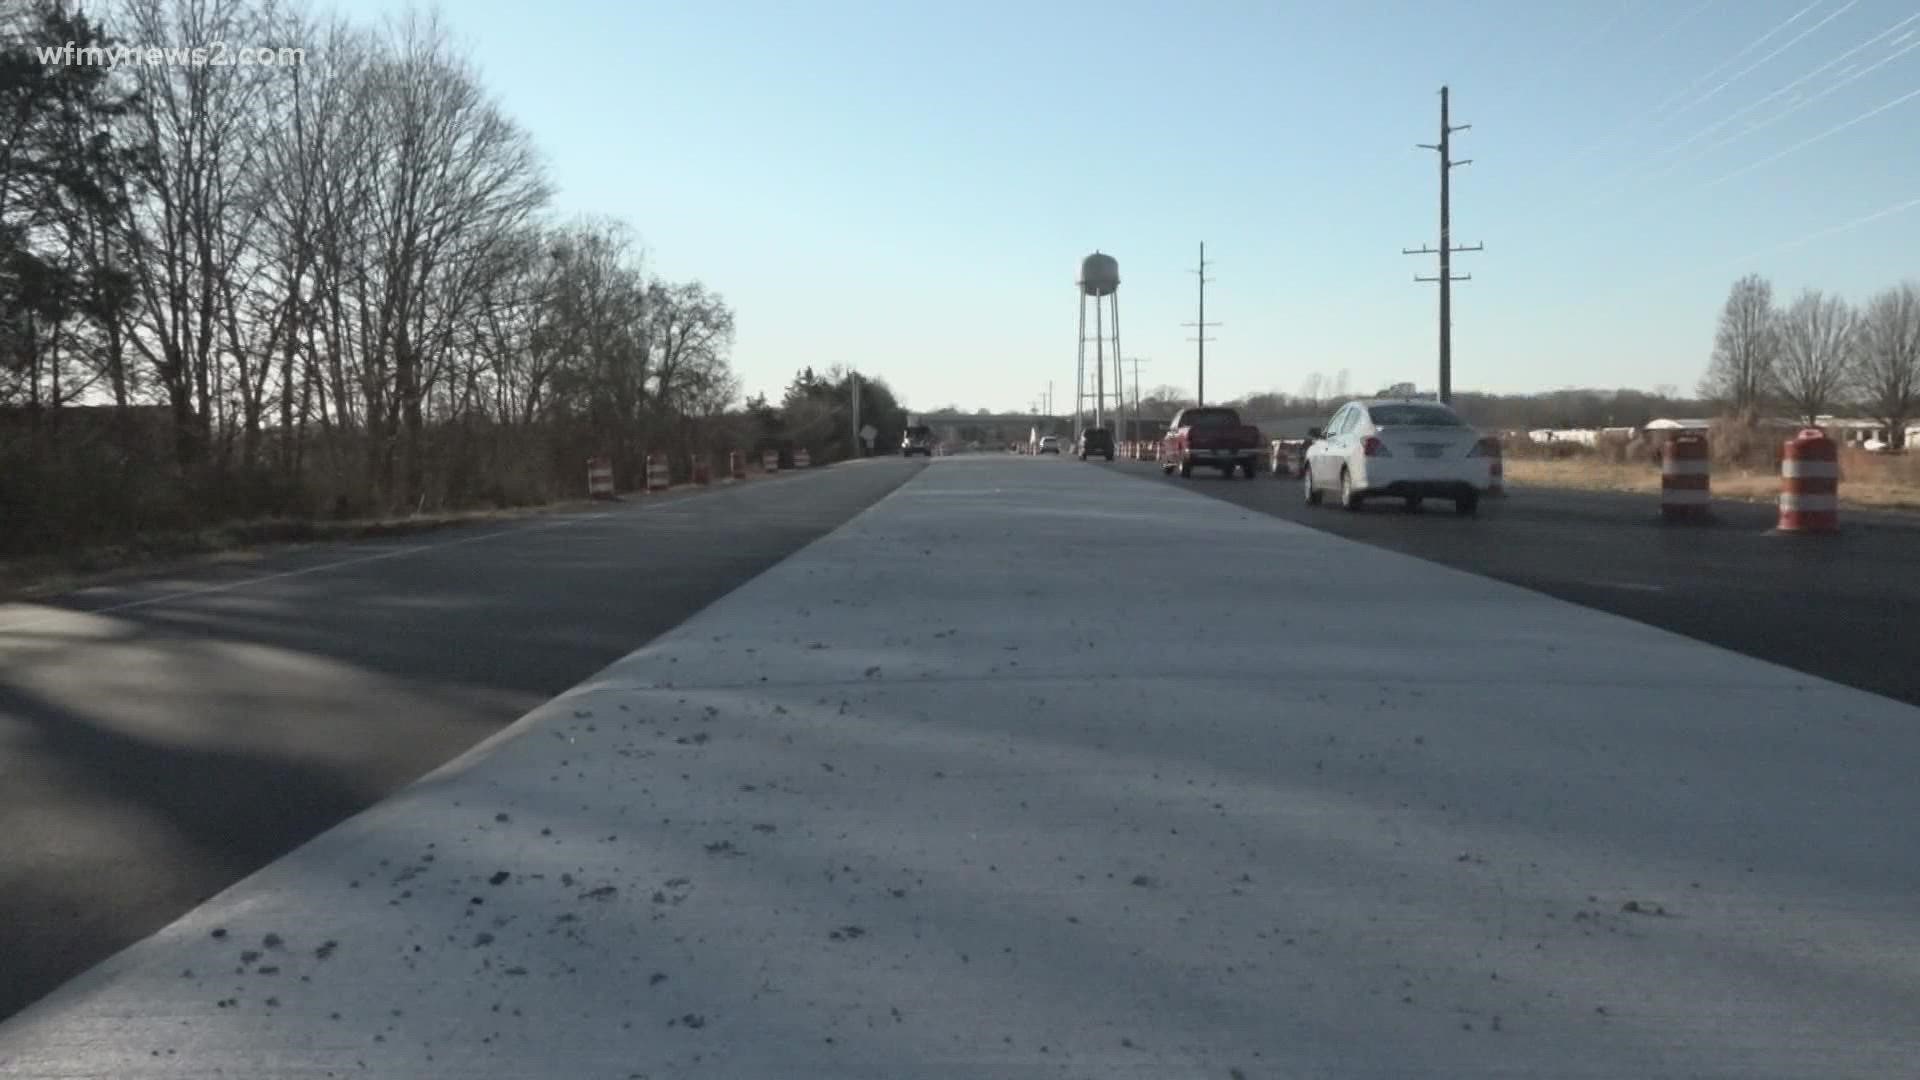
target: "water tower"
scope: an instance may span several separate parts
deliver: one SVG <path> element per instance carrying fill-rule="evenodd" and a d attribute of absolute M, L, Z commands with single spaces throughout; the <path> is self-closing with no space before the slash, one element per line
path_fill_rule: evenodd
<path fill-rule="evenodd" d="M 1117 290 L 1120 283 L 1117 259 L 1097 251 L 1082 260 L 1078 282 L 1080 298 L 1079 333 L 1076 379 L 1076 409 L 1073 434 L 1076 442 L 1085 425 L 1087 399 L 1092 398 L 1092 426 L 1106 426 L 1108 393 L 1105 379 L 1107 344 L 1111 342 L 1115 375 L 1112 391 L 1116 415 L 1123 400 Z M 1087 309 L 1089 298 L 1093 301 L 1094 314 L 1095 386 L 1089 395 L 1086 378 Z M 1124 441 L 1126 433 L 1116 431 L 1116 441 Z"/>

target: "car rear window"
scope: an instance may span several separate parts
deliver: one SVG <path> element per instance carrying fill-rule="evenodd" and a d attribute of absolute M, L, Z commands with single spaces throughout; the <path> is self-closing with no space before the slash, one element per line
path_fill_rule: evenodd
<path fill-rule="evenodd" d="M 1368 411 L 1372 422 L 1379 427 L 1411 426 L 1464 426 L 1464 422 L 1451 410 L 1441 406 L 1416 404 L 1373 405 Z"/>
<path fill-rule="evenodd" d="M 1183 421 L 1187 426 L 1195 428 L 1212 428 L 1236 426 L 1240 423 L 1236 411 L 1223 410 L 1190 410 L 1184 414 Z"/>

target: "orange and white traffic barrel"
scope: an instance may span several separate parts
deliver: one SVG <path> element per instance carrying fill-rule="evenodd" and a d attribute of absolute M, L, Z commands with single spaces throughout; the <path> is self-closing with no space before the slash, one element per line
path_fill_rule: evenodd
<path fill-rule="evenodd" d="M 1669 437 L 1662 450 L 1662 494 L 1661 509 L 1663 521 L 1679 523 L 1695 523 L 1707 520 L 1711 513 L 1709 440 L 1702 435 L 1683 433 Z"/>
<path fill-rule="evenodd" d="M 692 481 L 697 485 L 708 485 L 710 481 L 711 466 L 707 455 L 703 454 L 695 458 L 692 468 Z"/>
<path fill-rule="evenodd" d="M 593 457 L 588 460 L 588 477 L 589 497 L 599 499 L 610 499 L 615 496 L 614 477 L 611 461 L 605 457 Z"/>
<path fill-rule="evenodd" d="M 1806 428 L 1784 444 L 1781 471 L 1782 482 L 1777 530 L 1785 532 L 1829 533 L 1838 531 L 1838 504 L 1839 464 L 1836 444 L 1818 428 Z"/>
<path fill-rule="evenodd" d="M 736 450 L 729 453 L 729 472 L 732 479 L 737 480 L 745 479 L 746 473 L 743 454 Z"/>
<path fill-rule="evenodd" d="M 799 448 L 794 451 L 794 468 L 809 468 L 811 464 L 809 451 L 804 448 Z"/>
<path fill-rule="evenodd" d="M 670 474 L 665 454 L 654 453 L 647 455 L 647 490 L 652 491 L 666 490 L 670 485 Z"/>
<path fill-rule="evenodd" d="M 763 471 L 770 473 L 777 472 L 779 467 L 779 456 L 776 450 L 763 451 L 762 460 Z"/>

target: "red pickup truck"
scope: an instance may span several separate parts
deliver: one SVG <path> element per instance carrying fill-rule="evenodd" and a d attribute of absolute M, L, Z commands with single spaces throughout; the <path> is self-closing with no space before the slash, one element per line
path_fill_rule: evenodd
<path fill-rule="evenodd" d="M 1162 441 L 1161 456 L 1163 471 L 1170 474 L 1177 469 L 1183 478 L 1190 478 L 1195 465 L 1219 468 L 1230 478 L 1237 468 L 1249 479 L 1254 476 L 1264 455 L 1263 440 L 1257 427 L 1242 423 L 1236 409 L 1222 407 L 1187 408 L 1176 415 Z"/>

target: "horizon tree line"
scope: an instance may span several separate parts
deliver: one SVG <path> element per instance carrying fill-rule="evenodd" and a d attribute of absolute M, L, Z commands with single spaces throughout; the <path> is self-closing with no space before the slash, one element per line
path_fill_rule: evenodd
<path fill-rule="evenodd" d="M 1894 448 L 1904 448 L 1906 427 L 1920 415 L 1920 281 L 1908 280 L 1886 287 L 1858 306 L 1833 293 L 1809 287 L 1784 306 L 1776 304 L 1771 283 L 1761 275 L 1751 273 L 1734 282 L 1720 312 L 1709 365 L 1701 381 L 1700 393 L 1751 424 L 1769 410 L 1785 408 L 1806 424 L 1840 409 L 1855 409 L 1888 428 L 1887 442 Z"/>

